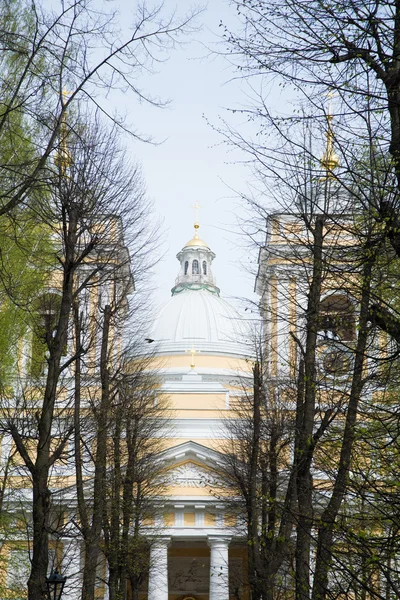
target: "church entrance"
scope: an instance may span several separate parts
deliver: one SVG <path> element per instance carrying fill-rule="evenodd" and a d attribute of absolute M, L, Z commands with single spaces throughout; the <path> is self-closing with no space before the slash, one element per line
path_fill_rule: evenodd
<path fill-rule="evenodd" d="M 242 545 L 235 545 L 229 549 L 230 538 L 222 536 L 209 536 L 200 540 L 172 538 L 164 538 L 156 540 L 151 550 L 148 589 L 148 600 L 246 600 L 245 564 L 246 550 Z"/>
<path fill-rule="evenodd" d="M 181 600 L 188 596 L 194 597 L 194 600 L 208 600 L 209 596 L 210 576 L 210 549 L 205 541 L 194 542 L 190 543 L 183 541 L 173 541 L 169 549 L 168 556 L 168 578 L 169 600 Z"/>

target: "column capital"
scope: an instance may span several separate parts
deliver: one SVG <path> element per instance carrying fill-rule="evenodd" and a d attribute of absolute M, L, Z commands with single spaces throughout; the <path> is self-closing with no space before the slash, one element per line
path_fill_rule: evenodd
<path fill-rule="evenodd" d="M 228 547 L 233 537 L 224 535 L 225 536 L 209 535 L 211 536 L 207 536 L 207 544 L 211 547 L 217 547 L 219 546 L 224 547 Z"/>
<path fill-rule="evenodd" d="M 158 547 L 168 547 L 170 544 L 172 540 L 171 536 L 167 536 L 161 535 L 159 536 L 150 538 L 151 540 L 151 546 Z"/>

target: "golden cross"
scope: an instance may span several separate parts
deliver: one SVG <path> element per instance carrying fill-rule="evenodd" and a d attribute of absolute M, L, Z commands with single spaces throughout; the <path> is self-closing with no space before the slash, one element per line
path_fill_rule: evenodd
<path fill-rule="evenodd" d="M 199 208 L 201 208 L 201 207 L 196 199 L 196 202 L 194 206 L 193 207 L 195 210 L 195 222 L 194 226 L 196 230 L 199 228 Z"/>
<path fill-rule="evenodd" d="M 63 104 L 67 104 L 66 103 L 68 99 L 68 95 L 69 96 L 72 94 L 67 89 L 63 88 L 62 93 L 62 100 Z"/>
<path fill-rule="evenodd" d="M 337 94 L 331 90 L 330 89 L 327 93 L 328 103 L 328 108 L 327 113 L 328 117 L 332 117 L 332 112 L 331 107 L 332 109 L 332 103 L 331 101 Z"/>
<path fill-rule="evenodd" d="M 326 118 L 327 119 L 326 144 L 326 148 L 321 159 L 321 166 L 326 170 L 326 175 L 321 181 L 334 178 L 333 170 L 337 168 L 339 164 L 339 160 L 338 156 L 334 153 L 334 136 L 332 127 L 333 117 L 331 106 L 331 99 L 336 95 L 331 89 L 327 93 L 328 102 L 328 106 Z"/>
<path fill-rule="evenodd" d="M 193 345 L 192 348 L 190 350 L 186 350 L 186 353 L 191 355 L 191 361 L 190 366 L 193 370 L 195 367 L 195 356 L 200 353 L 200 351 L 195 349 L 194 349 Z"/>

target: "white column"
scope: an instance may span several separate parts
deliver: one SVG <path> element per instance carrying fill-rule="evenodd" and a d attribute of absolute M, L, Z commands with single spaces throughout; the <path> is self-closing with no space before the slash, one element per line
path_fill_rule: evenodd
<path fill-rule="evenodd" d="M 150 553 L 149 584 L 148 582 L 148 600 L 168 600 L 168 546 L 170 542 L 170 538 L 165 537 L 154 540 L 151 546 Z"/>
<path fill-rule="evenodd" d="M 79 597 L 82 584 L 81 547 L 81 541 L 77 539 L 73 539 L 69 540 L 65 540 L 63 553 L 64 555 L 61 569 L 62 575 L 66 575 L 67 579 L 63 594 L 63 599 L 64 597 L 68 600 L 77 600 Z"/>
<path fill-rule="evenodd" d="M 104 591 L 103 600 L 109 600 L 109 584 L 108 586 L 109 578 L 109 573 L 108 562 L 106 559 L 105 566 L 105 576 Z"/>
<path fill-rule="evenodd" d="M 210 555 L 210 579 L 209 600 L 229 600 L 229 579 L 228 556 L 228 550 L 230 539 L 231 538 L 225 537 L 210 536 L 207 540 L 211 550 Z"/>

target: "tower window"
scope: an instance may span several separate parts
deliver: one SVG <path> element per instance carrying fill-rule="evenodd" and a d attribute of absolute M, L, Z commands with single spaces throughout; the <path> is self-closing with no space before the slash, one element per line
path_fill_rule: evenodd
<path fill-rule="evenodd" d="M 355 318 L 353 305 L 345 295 L 340 293 L 335 293 L 322 300 L 320 307 L 319 330 L 323 333 L 326 338 L 335 339 L 342 341 L 352 341 L 355 337 Z"/>
<path fill-rule="evenodd" d="M 185 261 L 184 268 L 184 275 L 187 275 L 188 271 L 189 263 L 188 261 Z"/>
<path fill-rule="evenodd" d="M 207 275 L 207 265 L 206 261 L 203 261 L 202 266 L 204 276 L 205 275 Z"/>
<path fill-rule="evenodd" d="M 198 260 L 194 259 L 192 263 L 192 274 L 194 275 L 198 275 L 199 273 L 199 264 Z"/>

